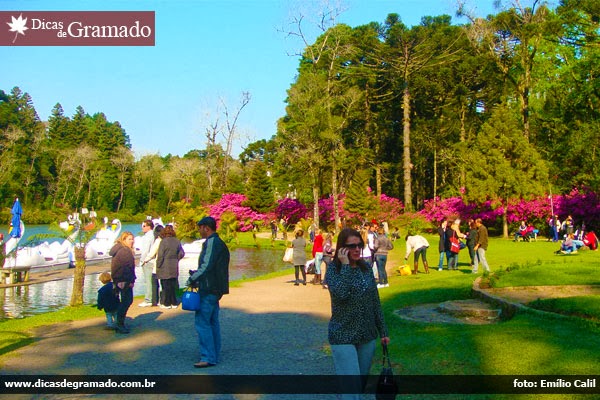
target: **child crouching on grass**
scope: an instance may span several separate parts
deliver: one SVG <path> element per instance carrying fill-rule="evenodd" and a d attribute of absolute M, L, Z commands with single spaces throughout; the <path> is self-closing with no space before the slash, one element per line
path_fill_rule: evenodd
<path fill-rule="evenodd" d="M 107 329 L 115 329 L 116 323 L 116 312 L 120 301 L 114 290 L 111 276 L 109 272 L 104 272 L 99 276 L 99 280 L 104 284 L 98 291 L 97 308 L 101 310 L 104 309 L 107 320 Z"/>

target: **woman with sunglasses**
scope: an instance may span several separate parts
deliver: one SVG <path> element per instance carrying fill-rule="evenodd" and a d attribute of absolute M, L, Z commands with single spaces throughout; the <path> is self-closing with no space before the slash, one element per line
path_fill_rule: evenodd
<path fill-rule="evenodd" d="M 326 279 L 330 293 L 332 313 L 328 335 L 333 357 L 336 374 L 346 376 L 341 382 L 345 386 L 344 390 L 352 393 L 342 395 L 342 399 L 359 399 L 367 380 L 376 346 L 378 336 L 382 345 L 387 345 L 390 341 L 385 323 L 375 280 L 371 268 L 363 259 L 362 252 L 365 244 L 359 232 L 353 229 L 345 228 L 339 234 L 333 261 L 327 268 Z"/>

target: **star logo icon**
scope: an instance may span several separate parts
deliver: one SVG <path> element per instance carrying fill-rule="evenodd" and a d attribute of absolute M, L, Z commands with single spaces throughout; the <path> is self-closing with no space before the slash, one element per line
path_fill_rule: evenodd
<path fill-rule="evenodd" d="M 11 16 L 12 22 L 7 22 L 11 29 L 8 31 L 12 32 L 16 32 L 15 37 L 12 42 L 14 44 L 19 34 L 25 35 L 25 30 L 30 29 L 26 27 L 27 19 L 27 18 L 22 19 L 22 14 L 20 14 L 19 18 L 15 18 L 14 16 Z"/>

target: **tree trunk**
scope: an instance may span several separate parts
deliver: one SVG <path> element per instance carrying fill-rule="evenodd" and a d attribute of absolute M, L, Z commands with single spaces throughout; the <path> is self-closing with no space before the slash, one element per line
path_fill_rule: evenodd
<path fill-rule="evenodd" d="M 337 169 L 334 163 L 332 174 L 332 194 L 333 200 L 334 222 L 335 226 L 334 227 L 334 231 L 336 234 L 339 233 L 339 227 L 341 226 L 341 222 L 338 204 L 339 193 L 338 191 Z"/>
<path fill-rule="evenodd" d="M 508 239 L 508 228 L 507 215 L 508 201 L 503 207 L 502 221 L 503 227 L 503 237 L 506 239 Z"/>
<path fill-rule="evenodd" d="M 317 229 L 319 228 L 319 206 L 318 202 L 319 198 L 319 188 L 317 183 L 313 183 L 313 198 L 314 202 L 313 211 L 313 220 Z"/>
<path fill-rule="evenodd" d="M 376 195 L 379 201 L 381 199 L 382 189 L 382 179 L 381 166 L 382 165 L 378 164 L 375 166 L 376 176 Z"/>
<path fill-rule="evenodd" d="M 437 175 L 438 177 L 437 169 L 438 165 L 437 158 L 437 147 L 434 147 L 433 156 L 433 198 L 434 204 L 436 203 L 437 193 Z"/>
<path fill-rule="evenodd" d="M 70 306 L 79 306 L 83 304 L 83 292 L 85 276 L 86 261 L 85 258 L 85 247 L 75 247 L 74 251 L 75 255 L 75 267 L 73 285 Z"/>
<path fill-rule="evenodd" d="M 120 188 L 120 196 L 117 208 L 117 212 L 119 212 L 121 207 L 124 195 L 124 182 L 125 178 L 124 173 L 121 177 Z"/>
<path fill-rule="evenodd" d="M 466 141 L 466 108 L 463 103 L 461 106 L 460 117 L 460 141 L 463 145 Z M 460 184 L 459 182 L 461 188 L 466 186 L 466 171 L 465 164 L 461 162 L 460 167 Z"/>
<path fill-rule="evenodd" d="M 404 112 L 403 117 L 403 168 L 404 174 L 403 178 L 404 184 L 404 199 L 405 211 L 413 211 L 412 202 L 412 182 L 411 173 L 412 168 L 410 148 L 410 94 L 407 83 L 405 83 L 403 102 L 403 108 Z"/>

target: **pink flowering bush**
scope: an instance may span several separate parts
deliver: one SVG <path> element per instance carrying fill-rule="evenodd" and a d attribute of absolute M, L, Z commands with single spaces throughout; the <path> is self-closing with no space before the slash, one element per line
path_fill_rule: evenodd
<path fill-rule="evenodd" d="M 392 197 L 386 195 L 382 193 L 380 197 L 379 204 L 379 209 L 375 218 L 379 221 L 391 221 L 399 219 L 404 212 L 404 205 L 400 199 Z"/>
<path fill-rule="evenodd" d="M 573 217 L 576 225 L 585 224 L 587 230 L 600 231 L 600 195 L 586 188 L 576 188 L 566 195 L 543 195 L 530 199 L 511 199 L 506 206 L 500 199 L 492 199 L 480 204 L 465 203 L 461 197 L 454 197 L 443 199 L 438 198 L 426 200 L 423 209 L 416 214 L 437 225 L 442 218 L 455 219 L 481 218 L 487 226 L 500 226 L 505 205 L 507 209 L 507 219 L 509 224 L 516 225 L 522 220 L 529 222 L 542 231 L 546 231 L 547 223 L 553 211 L 563 221 L 569 214 Z M 285 198 L 278 201 L 278 205 L 272 213 L 263 214 L 241 205 L 248 198 L 241 194 L 230 193 L 223 194 L 218 203 L 208 206 L 208 214 L 218 219 L 223 212 L 230 211 L 235 214 L 239 222 L 239 231 L 251 230 L 255 222 L 266 222 L 272 219 L 286 218 L 289 225 L 295 224 L 303 218 L 312 218 L 312 204 L 305 205 L 296 199 Z M 379 221 L 395 222 L 406 218 L 403 203 L 398 199 L 382 194 L 378 209 L 371 217 Z M 330 196 L 319 200 L 319 213 L 320 223 L 327 227 L 334 221 L 333 198 Z M 344 194 L 337 199 L 340 217 L 349 221 L 354 219 L 361 220 L 365 217 L 353 215 L 344 210 Z"/>
<path fill-rule="evenodd" d="M 277 205 L 273 213 L 269 214 L 270 219 L 275 219 L 277 220 L 282 217 L 286 219 L 289 226 L 290 225 L 295 224 L 300 221 L 300 219 L 307 217 L 308 211 L 305 205 L 296 199 L 285 198 L 278 200 Z"/>
<path fill-rule="evenodd" d="M 319 216 L 320 222 L 326 224 L 324 225 L 329 225 L 335 221 L 334 205 L 334 201 L 333 196 L 328 196 L 330 197 L 320 199 L 318 205 L 319 203 Z M 338 211 L 341 219 L 348 218 L 349 214 L 344 209 L 344 195 L 340 195 L 338 198 Z"/>
<path fill-rule="evenodd" d="M 233 193 L 226 193 L 228 194 L 223 194 L 219 202 L 208 206 L 209 215 L 217 219 L 218 220 L 223 213 L 229 211 L 236 215 L 239 225 L 239 231 L 243 232 L 252 230 L 255 222 L 266 220 L 266 216 L 253 210 L 250 207 L 242 206 L 242 203 L 248 199 L 245 195 Z"/>
<path fill-rule="evenodd" d="M 600 230 L 600 198 L 597 193 L 584 189 L 575 188 L 568 195 L 543 195 L 530 199 L 511 199 L 507 205 L 507 220 L 509 224 L 517 225 L 520 221 L 524 220 L 531 223 L 544 233 L 548 220 L 552 214 L 552 209 L 562 222 L 569 214 L 574 218 L 576 226 L 585 223 L 587 230 Z M 443 218 L 454 218 L 459 217 L 463 220 L 469 218 L 481 218 L 486 225 L 495 225 L 500 224 L 505 205 L 499 200 L 489 200 L 481 204 L 465 204 L 461 198 L 457 197 L 442 199 L 438 198 L 424 201 L 424 208 L 418 213 L 436 225 Z"/>

